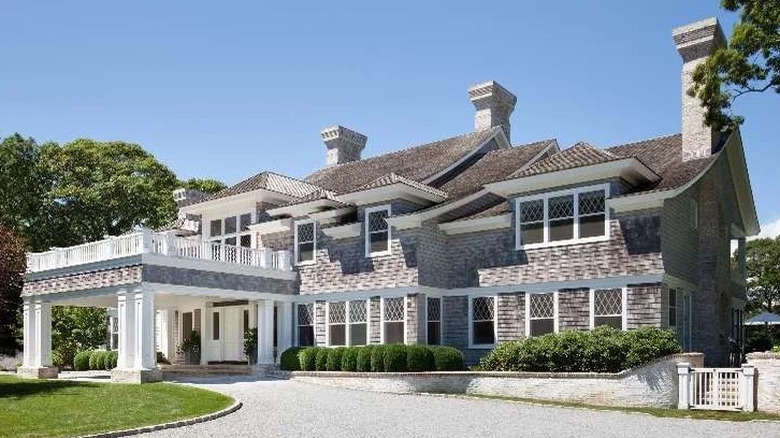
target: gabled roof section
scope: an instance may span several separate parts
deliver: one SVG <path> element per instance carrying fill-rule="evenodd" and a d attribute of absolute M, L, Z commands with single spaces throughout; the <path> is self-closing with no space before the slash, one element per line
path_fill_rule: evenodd
<path fill-rule="evenodd" d="M 524 167 L 542 152 L 550 148 L 552 153 L 558 152 L 557 140 L 549 139 L 536 142 L 490 151 L 478 161 L 454 178 L 444 184 L 440 188 L 448 193 L 452 199 L 463 197 L 481 190 L 483 185 L 502 179 Z"/>
<path fill-rule="evenodd" d="M 305 178 L 306 183 L 312 184 L 337 193 L 351 192 L 376 180 L 391 173 L 416 181 L 422 181 L 441 172 L 466 157 L 476 152 L 479 147 L 501 132 L 501 128 L 497 127 L 413 147 L 382 155 L 325 168 L 314 173 Z"/>
<path fill-rule="evenodd" d="M 215 193 L 207 197 L 196 203 L 202 203 L 239 194 L 262 189 L 293 197 L 300 198 L 318 189 L 315 185 L 290 177 L 271 172 L 265 171 L 244 180 L 232 186 Z"/>
<path fill-rule="evenodd" d="M 511 174 L 507 179 L 536 175 L 591 165 L 604 163 L 619 160 L 621 157 L 602 149 L 596 147 L 584 142 L 579 142 L 574 145 L 547 158 L 539 161 L 526 168 Z"/>
<path fill-rule="evenodd" d="M 302 204 L 309 202 L 321 200 L 328 200 L 340 203 L 343 202 L 331 191 L 318 188 L 307 195 L 283 205 L 282 207 L 293 205 Z"/>
<path fill-rule="evenodd" d="M 396 174 L 394 173 L 390 173 L 374 180 L 369 183 L 352 191 L 354 192 L 373 189 L 397 184 L 401 184 L 444 198 L 448 196 L 446 192 L 443 191 L 430 186 Z"/>

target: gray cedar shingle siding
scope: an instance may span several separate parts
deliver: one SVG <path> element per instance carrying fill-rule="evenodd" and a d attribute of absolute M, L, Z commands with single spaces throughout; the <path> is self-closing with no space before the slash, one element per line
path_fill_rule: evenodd
<path fill-rule="evenodd" d="M 317 346 L 327 346 L 327 337 L 326 332 L 327 328 L 326 313 L 326 301 L 316 301 L 314 305 L 315 321 L 314 319 L 315 342 Z"/>
<path fill-rule="evenodd" d="M 177 268 L 147 264 L 143 266 L 143 282 L 177 285 L 243 291 L 266 292 L 287 295 L 291 295 L 297 292 L 296 282 L 292 280 L 215 272 L 192 269 Z"/>
<path fill-rule="evenodd" d="M 590 289 L 564 289 L 559 291 L 558 297 L 559 303 L 559 331 L 570 330 L 589 330 L 590 312 Z"/>
<path fill-rule="evenodd" d="M 94 272 L 90 272 L 61 277 L 58 277 L 35 281 L 26 281 L 23 287 L 22 295 L 46 293 L 54 293 L 83 290 L 125 285 L 140 285 L 143 271 L 142 266 L 130 266 Z"/>
<path fill-rule="evenodd" d="M 497 334 L 497 340 L 499 343 L 518 339 L 524 336 L 525 332 L 525 294 L 521 292 L 503 293 L 498 295 Z"/>
<path fill-rule="evenodd" d="M 661 289 L 661 283 L 656 284 L 629 285 L 627 292 L 627 328 L 632 329 L 644 326 L 650 326 L 661 327 L 662 298 Z"/>
<path fill-rule="evenodd" d="M 369 343 L 373 344 L 377 344 L 381 343 L 381 297 L 371 297 L 370 302 L 369 339 Z"/>

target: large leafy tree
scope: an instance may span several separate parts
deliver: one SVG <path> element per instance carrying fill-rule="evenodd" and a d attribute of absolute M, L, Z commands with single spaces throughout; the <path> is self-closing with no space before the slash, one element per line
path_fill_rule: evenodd
<path fill-rule="evenodd" d="M 101 142 L 85 139 L 79 139 L 61 147 L 53 146 L 41 148 L 41 158 L 47 171 L 52 177 L 52 185 L 48 195 L 59 227 L 57 235 L 52 238 L 54 246 L 66 246 L 101 239 L 105 235 L 118 235 L 127 232 L 140 225 L 155 228 L 169 223 L 175 215 L 175 204 L 171 194 L 178 184 L 174 173 L 138 145 L 124 142 Z"/>
<path fill-rule="evenodd" d="M 198 190 L 202 192 L 210 194 L 218 192 L 228 187 L 222 182 L 214 179 L 190 178 L 190 179 L 179 182 L 179 186 L 184 188 Z"/>
<path fill-rule="evenodd" d="M 746 263 L 748 282 L 748 310 L 754 312 L 768 311 L 773 313 L 780 304 L 780 237 L 775 238 L 766 238 L 749 241 L 746 246 L 747 258 Z"/>
<path fill-rule="evenodd" d="M 721 128 L 728 128 L 741 124 L 743 120 L 742 116 L 731 114 L 731 106 L 735 99 L 746 94 L 762 92 L 772 90 L 780 94 L 780 0 L 722 0 L 721 4 L 728 11 L 739 12 L 740 20 L 734 27 L 728 46 L 717 50 L 695 69 L 693 76 L 694 85 L 687 91 L 689 95 L 698 97 L 706 109 L 705 124 Z"/>
<path fill-rule="evenodd" d="M 0 223 L 0 355 L 12 355 L 19 349 L 19 320 L 21 304 L 21 299 L 20 295 L 23 283 L 23 277 L 26 267 L 25 250 L 21 239 L 13 234 L 10 229 Z"/>

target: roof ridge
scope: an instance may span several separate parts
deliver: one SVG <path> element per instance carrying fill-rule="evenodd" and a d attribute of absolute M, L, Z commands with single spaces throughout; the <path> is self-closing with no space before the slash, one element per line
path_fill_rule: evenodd
<path fill-rule="evenodd" d="M 638 144 L 668 138 L 682 135 L 681 131 L 676 133 L 673 133 L 652 137 L 631 142 L 627 143 L 617 144 L 618 145 L 609 146 L 605 149 L 609 150 L 610 149 L 614 149 L 620 147 L 631 147 Z"/>

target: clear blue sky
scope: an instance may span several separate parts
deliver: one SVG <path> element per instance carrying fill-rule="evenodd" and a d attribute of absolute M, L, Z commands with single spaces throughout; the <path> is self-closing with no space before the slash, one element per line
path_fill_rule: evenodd
<path fill-rule="evenodd" d="M 680 131 L 680 59 L 670 38 L 673 27 L 710 16 L 718 16 L 728 35 L 736 17 L 719 9 L 718 0 L 490 2 L 372 2 L 237 2 L 58 2 L 2 1 L 0 41 L 0 136 L 17 131 L 40 141 L 68 142 L 78 137 L 136 142 L 144 146 L 182 177 L 215 177 L 230 184 L 265 169 L 301 177 L 325 164 L 325 149 L 318 134 L 323 127 L 339 123 L 369 136 L 365 157 L 473 130 L 473 109 L 465 93 L 470 84 L 495 78 L 519 97 L 512 123 L 513 143 L 556 137 L 564 148 L 580 139 L 607 146 Z M 743 133 L 754 192 L 762 225 L 780 219 L 776 174 L 780 98 L 773 94 L 744 97 L 735 108 L 747 118 Z"/>

